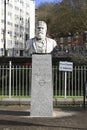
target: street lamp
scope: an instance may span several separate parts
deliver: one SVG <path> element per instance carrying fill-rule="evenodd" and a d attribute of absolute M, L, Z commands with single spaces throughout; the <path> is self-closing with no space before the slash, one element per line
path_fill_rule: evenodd
<path fill-rule="evenodd" d="M 9 4 L 5 1 L 7 0 L 4 0 L 4 56 L 6 56 L 6 4 Z M 8 1 L 9 3 L 9 0 Z"/>

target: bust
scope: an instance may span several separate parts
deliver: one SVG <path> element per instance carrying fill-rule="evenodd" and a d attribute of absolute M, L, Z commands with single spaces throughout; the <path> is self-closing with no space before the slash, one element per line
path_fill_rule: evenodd
<path fill-rule="evenodd" d="M 47 24 L 43 21 L 38 21 L 36 25 L 35 36 L 34 38 L 27 40 L 25 49 L 26 55 L 27 56 L 29 56 L 33 54 L 34 53 L 51 53 L 53 50 L 57 45 L 56 41 L 50 38 L 49 38 L 46 36 L 47 32 Z"/>

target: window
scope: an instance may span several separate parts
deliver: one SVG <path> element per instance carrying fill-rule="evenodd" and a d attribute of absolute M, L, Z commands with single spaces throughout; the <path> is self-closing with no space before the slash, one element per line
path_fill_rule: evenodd
<path fill-rule="evenodd" d="M 20 0 L 20 3 L 23 7 L 24 4 L 23 0 Z"/>
<path fill-rule="evenodd" d="M 12 26 L 12 23 L 11 22 L 7 22 L 8 25 L 11 26 Z"/>

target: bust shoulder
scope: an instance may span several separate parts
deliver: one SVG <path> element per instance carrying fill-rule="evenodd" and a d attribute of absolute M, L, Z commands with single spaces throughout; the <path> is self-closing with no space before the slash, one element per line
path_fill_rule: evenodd
<path fill-rule="evenodd" d="M 31 38 L 26 41 L 27 42 L 29 43 L 35 40 L 35 38 Z"/>
<path fill-rule="evenodd" d="M 55 40 L 51 38 L 47 37 L 46 36 L 47 42 L 48 42 L 52 44 L 52 43 L 56 45 L 57 44 Z"/>

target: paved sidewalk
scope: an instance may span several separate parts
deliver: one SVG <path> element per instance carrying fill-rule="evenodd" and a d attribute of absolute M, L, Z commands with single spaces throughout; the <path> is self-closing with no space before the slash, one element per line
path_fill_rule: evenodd
<path fill-rule="evenodd" d="M 11 106 L 13 105 L 8 106 L 6 105 L 4 106 L 0 106 L 0 130 L 87 130 L 87 108 L 83 109 L 82 107 L 76 108 L 77 107 L 73 108 L 69 107 L 65 108 L 55 108 L 54 111 L 56 115 L 57 116 L 55 116 L 51 118 L 41 118 L 34 117 L 36 118 L 30 117 L 29 106 L 30 105 L 19 105 L 21 106 L 15 105 Z"/>

